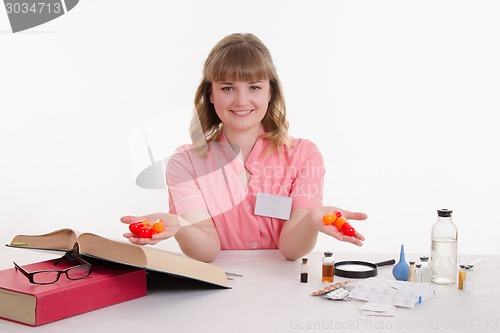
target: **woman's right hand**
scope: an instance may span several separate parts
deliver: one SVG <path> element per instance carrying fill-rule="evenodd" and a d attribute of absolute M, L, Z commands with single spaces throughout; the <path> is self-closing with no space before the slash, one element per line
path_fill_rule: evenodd
<path fill-rule="evenodd" d="M 152 245 L 156 244 L 161 241 L 172 237 L 178 232 L 180 228 L 180 224 L 178 216 L 176 215 L 164 213 L 156 213 L 140 216 L 125 216 L 121 217 L 120 221 L 125 224 L 130 224 L 142 220 L 147 220 L 152 225 L 157 219 L 161 219 L 164 223 L 164 231 L 160 233 L 156 233 L 150 238 L 142 238 L 130 232 L 124 233 L 123 236 L 128 239 L 132 243 L 138 245 Z"/>

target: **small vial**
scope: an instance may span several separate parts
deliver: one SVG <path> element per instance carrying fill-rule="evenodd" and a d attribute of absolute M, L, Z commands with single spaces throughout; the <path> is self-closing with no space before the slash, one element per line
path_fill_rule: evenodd
<path fill-rule="evenodd" d="M 474 274 L 473 266 L 472 265 L 468 265 L 466 266 L 465 267 L 465 277 L 463 285 L 463 290 L 466 291 L 471 291 L 473 290 Z"/>
<path fill-rule="evenodd" d="M 473 265 L 469 265 L 470 267 L 470 273 L 469 271 L 470 279 L 469 277 L 470 283 L 470 290 L 471 292 L 474 288 L 474 275 L 475 275 L 474 271 L 474 267 Z"/>
<path fill-rule="evenodd" d="M 414 261 L 410 261 L 409 269 L 408 273 L 408 277 L 407 281 L 410 282 L 415 282 L 415 278 L 416 270 L 415 262 Z"/>
<path fill-rule="evenodd" d="M 417 264 L 416 265 L 415 282 L 418 283 L 422 283 L 422 274 L 421 263 Z"/>
<path fill-rule="evenodd" d="M 324 253 L 324 257 L 322 261 L 322 282 L 325 282 L 330 283 L 334 281 L 334 264 L 333 253 L 328 251 Z"/>
<path fill-rule="evenodd" d="M 420 257 L 421 269 L 421 276 L 422 274 L 421 282 L 424 283 L 428 283 L 431 281 L 430 276 L 429 257 L 427 256 L 422 256 Z"/>
<path fill-rule="evenodd" d="M 463 290 L 464 288 L 465 275 L 466 275 L 465 265 L 460 265 L 458 276 L 458 288 L 459 290 Z"/>
<path fill-rule="evenodd" d="M 302 258 L 301 267 L 300 283 L 307 283 L 308 281 L 308 259 L 306 258 Z"/>

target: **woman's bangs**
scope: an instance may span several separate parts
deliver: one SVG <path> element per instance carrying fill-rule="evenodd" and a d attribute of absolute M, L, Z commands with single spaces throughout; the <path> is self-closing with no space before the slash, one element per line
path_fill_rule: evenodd
<path fill-rule="evenodd" d="M 256 51 L 252 50 L 246 50 L 237 49 L 228 52 L 218 60 L 213 62 L 218 65 L 215 65 L 208 79 L 213 82 L 222 82 L 227 81 L 231 82 L 240 81 L 256 81 L 268 79 L 271 77 L 268 61 Z"/>

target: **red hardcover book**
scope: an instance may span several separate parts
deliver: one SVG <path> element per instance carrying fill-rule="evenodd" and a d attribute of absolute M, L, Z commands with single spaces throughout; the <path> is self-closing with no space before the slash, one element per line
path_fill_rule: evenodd
<path fill-rule="evenodd" d="M 143 269 L 102 261 L 93 260 L 91 274 L 81 280 L 68 280 L 65 274 L 61 275 L 58 281 L 52 284 L 40 285 L 30 283 L 28 278 L 14 268 L 7 269 L 0 271 L 0 317 L 6 319 L 32 326 L 37 326 L 86 312 L 141 297 L 146 295 L 146 271 Z M 22 266 L 29 272 L 41 270 L 65 269 L 73 265 L 64 261 L 54 267 L 54 259 Z"/>

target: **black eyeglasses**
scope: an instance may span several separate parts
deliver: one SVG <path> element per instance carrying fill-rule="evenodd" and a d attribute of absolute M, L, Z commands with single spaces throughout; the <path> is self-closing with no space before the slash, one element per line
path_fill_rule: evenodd
<path fill-rule="evenodd" d="M 91 264 L 84 260 L 79 256 L 70 251 L 68 252 L 62 257 L 54 261 L 55 266 L 60 263 L 63 259 L 67 259 L 81 263 L 79 265 L 67 268 L 63 270 L 40 270 L 33 272 L 29 272 L 17 264 L 18 263 L 13 262 L 16 269 L 20 271 L 23 275 L 27 277 L 32 284 L 49 284 L 54 283 L 59 280 L 60 276 L 64 273 L 69 280 L 77 280 L 82 279 L 90 275 L 91 271 Z"/>

